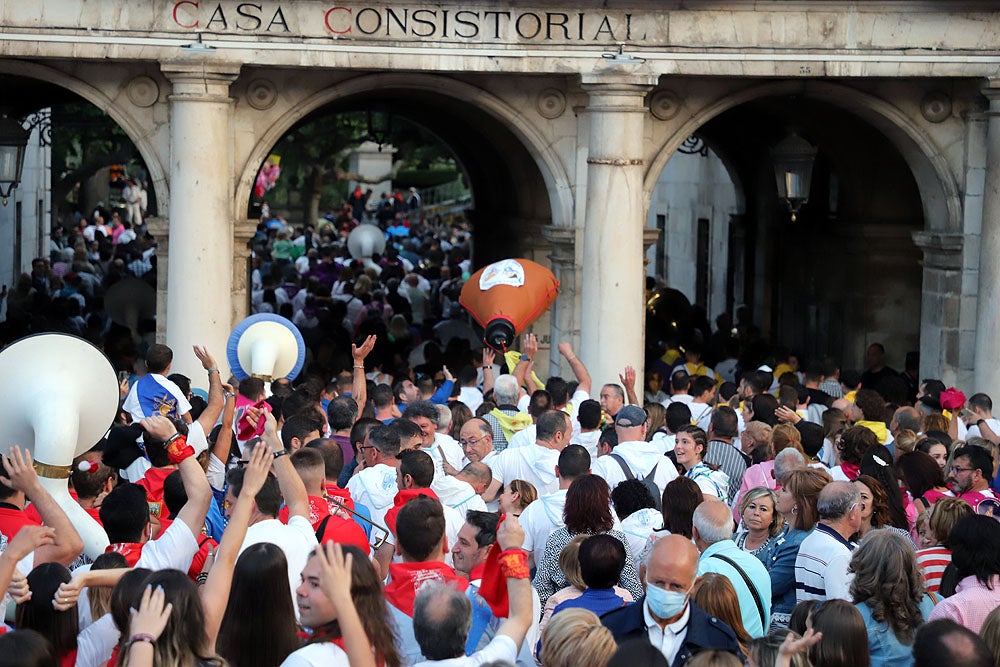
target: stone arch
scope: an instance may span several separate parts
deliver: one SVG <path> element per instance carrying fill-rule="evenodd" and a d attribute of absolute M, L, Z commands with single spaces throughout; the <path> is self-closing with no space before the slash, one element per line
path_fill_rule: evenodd
<path fill-rule="evenodd" d="M 647 202 L 664 166 L 684 140 L 713 118 L 732 108 L 760 98 L 794 94 L 822 101 L 851 112 L 877 129 L 897 148 L 912 172 L 920 193 L 926 229 L 959 233 L 962 229 L 962 206 L 958 183 L 944 156 L 928 134 L 921 127 L 894 105 L 878 97 L 848 86 L 824 81 L 786 81 L 752 86 L 740 91 L 725 93 L 717 100 L 694 112 L 663 144 L 652 159 L 644 181 Z"/>
<path fill-rule="evenodd" d="M 67 89 L 99 108 L 117 123 L 137 148 L 149 172 L 150 180 L 156 193 L 158 212 L 160 216 L 166 218 L 169 212 L 169 188 L 167 175 L 160 157 L 149 136 L 150 130 L 130 114 L 115 104 L 112 99 L 99 89 L 84 81 L 55 68 L 28 61 L 0 59 L 0 73 L 38 79 Z"/>
<path fill-rule="evenodd" d="M 542 176 L 547 191 L 553 224 L 571 227 L 573 216 L 573 197 L 570 180 L 565 167 L 550 149 L 551 141 L 519 111 L 495 95 L 473 85 L 445 76 L 410 73 L 379 73 L 351 78 L 317 92 L 296 104 L 277 118 L 257 141 L 238 173 L 234 206 L 237 211 L 245 210 L 259 168 L 268 153 L 284 134 L 298 122 L 318 109 L 336 101 L 382 89 L 410 90 L 434 93 L 471 105 L 497 120 L 518 139 L 531 157 Z"/>

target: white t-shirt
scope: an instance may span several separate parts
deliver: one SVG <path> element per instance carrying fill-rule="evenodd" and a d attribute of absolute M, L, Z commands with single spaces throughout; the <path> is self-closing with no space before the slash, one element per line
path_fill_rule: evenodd
<path fill-rule="evenodd" d="M 198 542 L 191 528 L 180 519 L 171 523 L 163 535 L 152 541 L 148 541 L 144 544 L 139 558 L 134 567 L 139 568 L 147 568 L 152 570 L 177 569 L 186 572 L 190 567 L 193 558 L 199 549 Z"/>
<path fill-rule="evenodd" d="M 558 490 L 559 482 L 555 475 L 555 468 L 558 463 L 559 451 L 535 444 L 529 447 L 508 448 L 499 453 L 488 464 L 492 472 L 493 478 L 502 484 L 518 479 L 531 483 L 540 497 Z"/>
<path fill-rule="evenodd" d="M 993 418 L 989 418 L 984 420 L 991 430 L 996 434 L 1000 434 L 1000 420 Z M 974 424 L 967 427 L 967 438 L 977 437 L 982 438 L 982 434 L 978 425 Z"/>
<path fill-rule="evenodd" d="M 572 444 L 577 444 L 584 447 L 590 455 L 592 461 L 596 459 L 598 455 L 597 450 L 598 443 L 601 433 L 600 429 L 588 432 L 574 432 L 571 438 Z"/>
<path fill-rule="evenodd" d="M 652 532 L 663 525 L 663 516 L 661 512 L 653 508 L 645 508 L 635 512 L 621 521 L 621 529 L 628 539 L 633 554 L 637 556 L 642 553 Z"/>
<path fill-rule="evenodd" d="M 621 457 L 637 479 L 643 479 L 656 467 L 656 471 L 653 479 L 660 491 L 661 496 L 667 484 L 678 476 L 674 464 L 663 453 L 661 446 L 657 443 L 642 441 L 621 442 L 612 452 Z M 609 455 L 605 455 L 592 462 L 591 470 L 593 474 L 603 477 L 612 490 L 620 483 L 627 479 L 626 475 L 618 461 Z"/>
<path fill-rule="evenodd" d="M 461 387 L 458 397 L 458 400 L 466 405 L 474 414 L 483 402 L 483 395 L 481 391 L 475 387 Z"/>
<path fill-rule="evenodd" d="M 525 507 L 519 518 L 519 522 L 524 532 L 524 540 L 522 548 L 529 553 L 537 549 L 543 551 L 548 536 L 557 529 L 564 525 L 563 511 L 565 506 L 567 489 L 558 489 L 553 493 L 540 497 Z"/>
<path fill-rule="evenodd" d="M 308 645 L 295 651 L 286 658 L 280 667 L 351 667 L 347 654 L 341 648 L 330 642 L 323 642 Z"/>
<path fill-rule="evenodd" d="M 284 553 L 287 561 L 290 590 L 293 601 L 295 597 L 295 591 L 301 580 L 301 574 L 306 564 L 309 554 L 318 544 L 314 530 L 307 518 L 297 515 L 289 517 L 287 525 L 276 519 L 263 520 L 249 527 L 239 553 L 240 556 L 248 547 L 258 543 L 270 543 L 279 547 Z M 296 617 L 299 612 L 296 606 Z"/>
<path fill-rule="evenodd" d="M 537 428 L 537 424 L 532 424 L 527 426 L 523 429 L 513 434 L 508 441 L 508 448 L 531 446 L 536 442 Z"/>
<path fill-rule="evenodd" d="M 398 492 L 397 483 L 397 468 L 380 463 L 370 468 L 366 468 L 353 475 L 347 484 L 347 488 L 355 502 L 362 504 L 370 509 L 372 522 L 385 526 L 384 520 L 387 512 L 393 505 L 394 499 Z M 373 544 L 381 535 L 381 531 L 372 531 Z"/>
<path fill-rule="evenodd" d="M 477 667 L 481 665 L 498 661 L 502 661 L 513 664 L 517 661 L 518 648 L 513 639 L 505 635 L 498 635 L 482 649 L 469 656 L 463 656 L 456 658 L 434 661 L 424 661 L 416 663 L 413 667 Z"/>
<path fill-rule="evenodd" d="M 445 474 L 443 467 L 442 452 L 445 460 L 455 469 L 461 469 L 462 461 L 464 457 L 464 453 L 460 444 L 449 435 L 442 433 L 435 433 L 434 444 L 429 448 L 420 448 L 431 456 L 435 465 L 435 477 Z"/>

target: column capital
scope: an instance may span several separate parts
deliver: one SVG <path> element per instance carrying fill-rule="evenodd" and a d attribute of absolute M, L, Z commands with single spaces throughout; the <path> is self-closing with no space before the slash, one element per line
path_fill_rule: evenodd
<path fill-rule="evenodd" d="M 233 228 L 234 240 L 245 246 L 255 235 L 259 221 L 254 219 L 238 219 L 234 221 Z"/>
<path fill-rule="evenodd" d="M 149 217 L 145 219 L 145 224 L 149 233 L 159 242 L 161 239 L 165 241 L 169 238 L 169 222 L 168 218 L 162 217 Z"/>
<path fill-rule="evenodd" d="M 239 76 L 241 67 L 239 63 L 194 61 L 165 61 L 160 64 L 162 74 L 172 83 L 172 92 L 168 99 L 193 101 L 229 102 L 229 87 Z"/>
<path fill-rule="evenodd" d="M 589 92 L 615 91 L 624 92 L 632 92 L 643 95 L 659 83 L 659 75 L 598 72 L 581 74 L 581 83 L 583 88 Z"/>
<path fill-rule="evenodd" d="M 656 243 L 660 236 L 662 230 L 652 227 L 645 227 L 643 230 L 643 251 L 644 255 L 654 243 Z"/>
<path fill-rule="evenodd" d="M 958 271 L 962 269 L 962 252 L 964 245 L 964 235 L 956 233 L 945 233 L 926 231 L 914 231 L 911 235 L 915 245 L 923 251 L 924 257 L 924 265 L 929 268 Z"/>
<path fill-rule="evenodd" d="M 658 83 L 658 76 L 611 74 L 585 74 L 581 76 L 582 89 L 588 94 L 587 112 L 643 113 L 647 112 L 645 100 L 646 96 Z"/>

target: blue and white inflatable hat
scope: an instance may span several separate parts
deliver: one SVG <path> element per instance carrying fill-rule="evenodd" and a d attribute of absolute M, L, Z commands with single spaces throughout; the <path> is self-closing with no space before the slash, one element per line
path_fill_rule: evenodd
<path fill-rule="evenodd" d="M 305 347 L 303 339 L 296 326 L 286 318 L 271 313 L 260 313 L 246 318 L 235 327 L 228 340 L 227 349 L 227 358 L 234 376 L 239 380 L 254 376 L 268 383 L 283 378 L 294 379 L 302 369 L 305 358 Z"/>

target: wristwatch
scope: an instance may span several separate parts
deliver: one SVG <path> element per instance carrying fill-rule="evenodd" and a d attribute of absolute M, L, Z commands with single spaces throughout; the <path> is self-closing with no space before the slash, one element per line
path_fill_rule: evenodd
<path fill-rule="evenodd" d="M 290 452 L 286 449 L 282 449 L 273 453 L 273 458 L 276 459 L 283 456 L 288 456 Z"/>
<path fill-rule="evenodd" d="M 531 357 L 526 355 L 522 355 L 520 359 L 522 361 L 527 362 L 531 361 Z"/>

